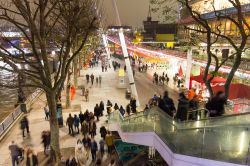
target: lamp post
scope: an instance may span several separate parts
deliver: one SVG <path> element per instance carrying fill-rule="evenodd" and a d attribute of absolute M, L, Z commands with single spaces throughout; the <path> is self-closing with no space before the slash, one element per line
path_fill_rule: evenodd
<path fill-rule="evenodd" d="M 186 72 L 185 85 L 187 89 L 189 89 L 190 83 L 190 79 L 192 64 L 192 48 L 189 48 L 187 54 L 187 63 Z"/>

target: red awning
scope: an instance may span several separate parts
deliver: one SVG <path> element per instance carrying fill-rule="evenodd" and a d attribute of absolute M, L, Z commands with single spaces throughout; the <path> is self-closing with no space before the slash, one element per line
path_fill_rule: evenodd
<path fill-rule="evenodd" d="M 231 99 L 244 98 L 250 99 L 250 86 L 249 86 L 242 84 L 231 84 L 230 87 L 229 99 Z M 217 86 L 213 87 L 214 94 L 215 93 L 219 91 L 224 91 L 224 86 Z"/>
<path fill-rule="evenodd" d="M 191 82 L 192 80 L 196 81 L 200 83 L 204 83 L 203 79 L 203 75 L 200 75 L 196 76 L 191 76 L 190 78 Z M 217 77 L 219 76 L 216 77 L 215 76 L 211 82 L 211 83 L 215 83 L 213 84 L 218 83 L 225 83 L 226 81 L 227 80 L 221 77 Z M 209 79 L 211 76 L 212 75 L 208 75 L 207 79 Z"/>

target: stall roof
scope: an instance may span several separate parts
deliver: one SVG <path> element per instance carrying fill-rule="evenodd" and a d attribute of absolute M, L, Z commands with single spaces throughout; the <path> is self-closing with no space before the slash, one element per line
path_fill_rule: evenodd
<path fill-rule="evenodd" d="M 231 99 L 244 98 L 250 99 L 250 86 L 249 86 L 242 84 L 231 84 L 230 87 L 229 99 Z M 217 86 L 213 87 L 214 94 L 215 93 L 219 91 L 224 91 L 224 86 Z"/>
<path fill-rule="evenodd" d="M 227 80 L 221 77 L 216 76 L 216 78 L 215 76 L 211 82 L 212 83 L 225 83 L 226 81 Z M 200 83 L 204 83 L 203 79 L 203 75 L 200 75 L 196 76 L 192 76 L 191 75 L 190 80 L 192 80 L 196 81 Z M 212 75 L 208 75 L 207 79 L 209 79 L 211 76 Z"/>

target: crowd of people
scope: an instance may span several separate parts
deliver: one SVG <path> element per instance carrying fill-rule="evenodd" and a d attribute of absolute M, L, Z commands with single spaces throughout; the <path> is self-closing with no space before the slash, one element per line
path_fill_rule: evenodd
<path fill-rule="evenodd" d="M 173 99 L 169 97 L 168 92 L 169 91 L 165 91 L 162 97 L 155 94 L 149 101 L 149 105 L 147 105 L 145 109 L 153 106 L 157 106 L 160 108 L 170 116 L 180 121 L 193 120 L 197 120 L 199 105 L 199 101 L 197 95 L 188 91 L 187 93 L 181 92 L 179 95 L 177 110 L 174 104 Z M 213 117 L 220 116 L 224 114 L 224 106 L 226 103 L 225 97 L 223 92 L 218 92 L 215 96 L 208 100 L 205 106 L 208 111 L 204 113 L 209 115 L 207 116 Z"/>
<path fill-rule="evenodd" d="M 95 105 L 93 113 L 88 110 L 87 110 L 83 113 L 81 112 L 77 115 L 76 113 L 73 117 L 70 113 L 66 121 L 66 125 L 68 126 L 69 134 L 73 136 L 77 134 L 81 134 L 82 135 L 82 139 L 78 139 L 76 144 L 75 151 L 75 155 L 70 157 L 66 162 L 66 165 L 71 166 L 80 165 L 85 165 L 91 153 L 92 162 L 93 161 L 96 165 L 100 164 L 101 166 L 101 159 L 103 156 L 105 152 L 105 144 L 107 147 L 107 152 L 111 157 L 114 150 L 114 138 L 111 132 L 107 130 L 105 126 L 101 126 L 99 130 L 99 131 L 101 138 L 99 142 L 95 141 L 95 137 L 97 133 L 97 124 L 95 123 L 98 123 L 100 117 L 104 116 L 104 103 L 102 100 L 100 103 Z M 113 105 L 109 99 L 106 104 L 106 110 L 109 115 L 112 111 L 112 109 Z M 118 106 L 116 102 L 113 109 L 116 110 Z M 97 159 L 97 152 L 100 152 L 100 158 Z M 114 166 L 114 160 L 112 159 L 110 164 Z"/>
<path fill-rule="evenodd" d="M 165 85 L 165 82 L 168 86 L 169 81 L 169 77 L 168 76 L 166 72 L 166 75 L 163 71 L 162 75 L 159 75 L 155 72 L 153 75 L 153 83 L 155 83 L 157 85 Z"/>

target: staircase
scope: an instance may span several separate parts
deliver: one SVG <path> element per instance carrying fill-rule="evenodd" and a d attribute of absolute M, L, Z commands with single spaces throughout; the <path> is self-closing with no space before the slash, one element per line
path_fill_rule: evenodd
<path fill-rule="evenodd" d="M 123 118 L 118 111 L 111 114 L 109 120 L 109 129 L 112 131 L 118 131 L 119 134 L 124 142 L 125 142 L 154 147 L 161 155 L 170 166 L 224 166 L 226 165 L 231 166 L 248 165 L 248 146 L 250 139 L 250 133 L 248 120 L 250 115 L 236 116 L 232 116 L 196 121 L 190 121 L 181 123 L 174 120 L 156 107 L 149 111 L 139 113 L 130 117 Z"/>

